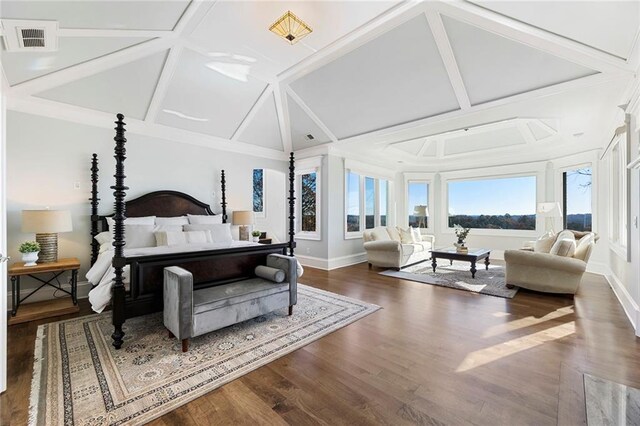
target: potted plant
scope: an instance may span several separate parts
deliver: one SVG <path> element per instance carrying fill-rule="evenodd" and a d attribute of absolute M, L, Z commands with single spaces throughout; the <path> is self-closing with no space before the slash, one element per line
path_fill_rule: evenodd
<path fill-rule="evenodd" d="M 468 248 L 465 246 L 465 242 L 468 235 L 470 231 L 470 228 L 465 228 L 458 224 L 454 225 L 454 231 L 458 239 L 457 243 L 453 244 L 456 246 L 458 252 L 467 252 Z"/>
<path fill-rule="evenodd" d="M 26 241 L 21 244 L 19 248 L 19 252 L 22 253 L 22 259 L 25 263 L 24 267 L 25 266 L 35 266 L 38 259 L 38 254 L 40 250 L 40 244 L 35 241 Z"/>
<path fill-rule="evenodd" d="M 253 230 L 252 233 L 251 232 L 253 242 L 259 242 L 261 234 L 261 231 L 257 230 Z"/>

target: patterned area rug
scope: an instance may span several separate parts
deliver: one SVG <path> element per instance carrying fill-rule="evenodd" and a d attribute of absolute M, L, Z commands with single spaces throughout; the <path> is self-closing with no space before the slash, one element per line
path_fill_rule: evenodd
<path fill-rule="evenodd" d="M 36 344 L 30 411 L 30 425 L 132 425 L 143 424 L 276 359 L 378 310 L 378 306 L 299 284 L 298 289 L 298 302 L 290 318 L 285 309 L 192 339 L 189 352 L 183 354 L 178 339 L 170 339 L 163 325 L 161 313 L 130 319 L 125 324 L 125 342 L 121 350 L 115 350 L 111 344 L 111 316 L 107 314 L 89 316 L 39 326 Z"/>
<path fill-rule="evenodd" d="M 469 262 L 455 262 L 451 265 L 441 266 L 439 264 L 434 274 L 429 260 L 415 265 L 404 268 L 400 271 L 389 270 L 379 273 L 382 275 L 429 284 L 452 288 L 488 295 L 505 298 L 513 298 L 517 292 L 519 288 L 508 289 L 506 285 L 504 268 L 500 266 L 490 265 L 489 270 L 485 270 L 484 263 L 478 265 L 475 279 L 471 275 Z"/>
<path fill-rule="evenodd" d="M 584 374 L 584 378 L 585 400 L 588 426 L 614 425 L 629 426 L 640 426 L 640 389 L 635 388 L 594 376 L 588 374 Z"/>

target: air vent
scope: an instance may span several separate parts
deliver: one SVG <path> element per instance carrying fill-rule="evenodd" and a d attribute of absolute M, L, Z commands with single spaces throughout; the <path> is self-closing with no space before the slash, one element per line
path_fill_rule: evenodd
<path fill-rule="evenodd" d="M 315 139 L 313 135 L 311 134 L 307 134 L 306 136 L 307 140 L 309 140 L 310 141 Z"/>
<path fill-rule="evenodd" d="M 5 44 L 7 51 L 16 52 L 51 51 L 56 51 L 58 47 L 57 33 L 59 24 L 55 21 L 40 21 L 12 20 L 6 19 L 1 21 L 4 34 Z"/>

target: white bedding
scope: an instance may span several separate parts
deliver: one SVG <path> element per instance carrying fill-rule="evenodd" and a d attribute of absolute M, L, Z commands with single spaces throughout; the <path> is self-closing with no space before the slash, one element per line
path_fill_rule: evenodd
<path fill-rule="evenodd" d="M 114 251 L 111 249 L 100 254 L 95 263 L 87 273 L 86 278 L 92 284 L 97 286 L 89 292 L 89 300 L 95 312 L 101 313 L 111 300 L 111 288 L 115 274 L 112 265 L 112 260 Z M 124 257 L 131 257 L 149 255 L 199 251 L 251 246 L 257 246 L 259 243 L 244 241 L 233 241 L 222 243 L 191 244 L 176 246 L 167 246 L 124 249 Z M 124 268 L 125 287 L 128 287 L 129 281 L 129 265 Z"/>

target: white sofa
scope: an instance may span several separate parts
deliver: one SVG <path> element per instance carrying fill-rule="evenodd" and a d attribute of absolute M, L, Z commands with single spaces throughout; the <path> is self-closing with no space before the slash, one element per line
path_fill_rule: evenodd
<path fill-rule="evenodd" d="M 553 248 L 550 253 L 544 248 L 533 251 L 541 245 L 534 243 L 528 244 L 524 247 L 530 250 L 507 250 L 504 254 L 506 265 L 506 279 L 507 287 L 517 286 L 536 291 L 552 293 L 575 294 L 578 288 L 598 236 L 593 233 L 583 233 L 572 231 L 564 231 L 553 238 L 555 246 L 555 239 L 560 239 L 567 235 L 573 235 L 575 243 L 575 248 L 571 254 L 564 256 L 553 253 Z"/>
<path fill-rule="evenodd" d="M 421 235 L 421 241 L 417 242 L 410 242 L 402 243 L 400 235 L 396 227 L 377 227 L 363 232 L 364 248 L 367 254 L 369 266 L 373 266 L 399 269 L 403 267 L 427 260 L 431 258 L 431 251 L 435 241 L 435 237 L 431 235 Z"/>

